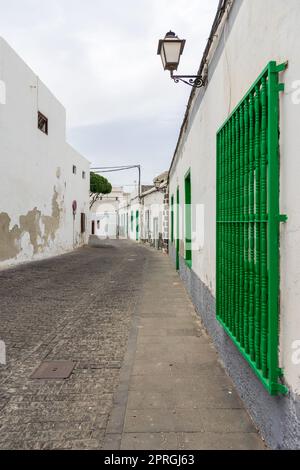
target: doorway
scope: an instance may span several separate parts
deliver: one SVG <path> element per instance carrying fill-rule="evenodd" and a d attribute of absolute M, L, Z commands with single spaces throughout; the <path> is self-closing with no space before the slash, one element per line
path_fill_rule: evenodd
<path fill-rule="evenodd" d="M 192 208 L 191 203 L 192 205 L 191 190 L 191 174 L 190 169 L 185 178 L 185 260 L 187 265 L 191 268 L 192 264 Z"/>
<path fill-rule="evenodd" d="M 179 187 L 177 188 L 176 207 L 176 213 L 177 217 L 176 224 L 176 269 L 179 270 L 180 265 L 179 261 L 180 241 L 180 195 Z"/>
<path fill-rule="evenodd" d="M 136 211 L 136 241 L 139 241 L 139 211 Z"/>

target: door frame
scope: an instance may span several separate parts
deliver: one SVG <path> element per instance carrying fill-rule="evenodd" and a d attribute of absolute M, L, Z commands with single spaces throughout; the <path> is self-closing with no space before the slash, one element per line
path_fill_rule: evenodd
<path fill-rule="evenodd" d="M 180 209 L 179 211 L 180 203 L 180 194 L 179 185 L 177 188 L 176 207 L 177 205 L 176 212 L 176 233 L 176 269 L 179 270 L 180 266 L 179 254 L 180 250 Z"/>

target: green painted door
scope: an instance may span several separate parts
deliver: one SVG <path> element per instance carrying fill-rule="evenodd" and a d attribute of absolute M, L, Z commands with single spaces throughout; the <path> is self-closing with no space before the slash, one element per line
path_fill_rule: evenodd
<path fill-rule="evenodd" d="M 180 196 L 179 187 L 178 186 L 177 191 L 176 206 L 177 204 L 176 215 L 177 218 L 176 223 L 176 265 L 176 269 L 179 270 L 179 260 L 180 240 L 180 216 L 179 212 Z"/>
<path fill-rule="evenodd" d="M 192 225 L 191 194 L 191 174 L 189 170 L 185 178 L 185 257 L 186 263 L 190 268 L 192 265 Z"/>
<path fill-rule="evenodd" d="M 136 241 L 139 241 L 139 211 L 136 211 Z"/>
<path fill-rule="evenodd" d="M 135 212 L 131 211 L 131 230 L 132 234 L 134 230 L 134 213 Z"/>

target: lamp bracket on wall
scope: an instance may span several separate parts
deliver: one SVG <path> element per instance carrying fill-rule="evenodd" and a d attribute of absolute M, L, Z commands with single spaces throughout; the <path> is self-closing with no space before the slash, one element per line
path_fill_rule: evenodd
<path fill-rule="evenodd" d="M 174 75 L 172 71 L 171 73 L 171 77 L 174 81 L 175 83 L 179 83 L 180 81 L 194 88 L 200 88 L 204 86 L 205 86 L 205 80 L 202 76 L 198 75 Z"/>

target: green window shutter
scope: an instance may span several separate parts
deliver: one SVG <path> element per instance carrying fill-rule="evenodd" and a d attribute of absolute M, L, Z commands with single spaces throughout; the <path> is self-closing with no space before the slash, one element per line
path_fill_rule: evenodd
<path fill-rule="evenodd" d="M 278 66 L 271 61 L 218 132 L 217 137 L 217 269 L 217 318 L 271 395 L 288 392 L 280 380 L 282 373 L 278 364 L 279 322 L 279 223 L 282 218 L 279 213 L 279 92 L 283 90 L 283 85 L 278 82 L 278 74 L 285 69 L 285 64 Z"/>
<path fill-rule="evenodd" d="M 191 197 L 191 175 L 190 169 L 185 177 L 185 259 L 186 263 L 190 268 L 192 265 L 192 217 L 191 202 L 192 204 Z"/>
<path fill-rule="evenodd" d="M 131 215 L 131 232 L 133 232 L 134 228 L 134 214 L 132 210 Z"/>
<path fill-rule="evenodd" d="M 171 243 L 175 242 L 174 241 L 174 197 L 172 194 L 171 201 Z"/>

